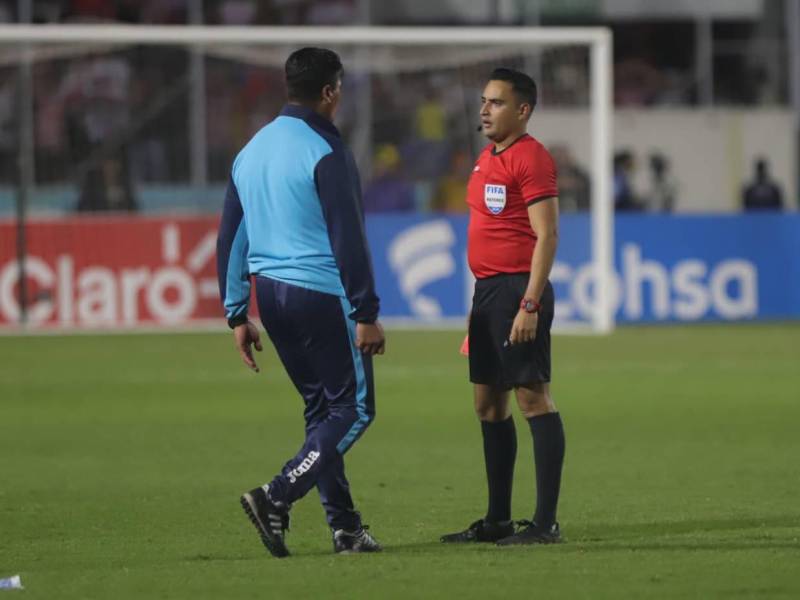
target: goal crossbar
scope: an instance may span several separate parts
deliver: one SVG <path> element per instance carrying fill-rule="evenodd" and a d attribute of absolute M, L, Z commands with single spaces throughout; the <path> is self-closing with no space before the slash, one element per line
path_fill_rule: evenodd
<path fill-rule="evenodd" d="M 37 44 L 58 43 L 126 45 L 180 45 L 198 48 L 222 45 L 266 45 L 317 44 L 382 46 L 442 45 L 547 46 L 587 45 L 590 49 L 591 172 L 593 184 L 591 188 L 592 253 L 595 287 L 595 302 L 592 324 L 596 332 L 609 332 L 614 326 L 613 303 L 613 207 L 611 193 L 612 170 L 611 153 L 612 103 L 611 94 L 612 60 L 611 48 L 612 34 L 608 28 L 598 27 L 374 27 L 370 26 L 338 27 L 212 26 L 190 25 L 185 26 L 87 25 L 0 25 L 0 44 L 18 44 L 24 47 Z"/>
<path fill-rule="evenodd" d="M 318 27 L 235 26 L 165 25 L 0 25 L 0 42 L 25 43 L 105 43 L 162 45 L 173 44 L 187 45 L 192 44 L 210 45 L 219 44 L 277 44 L 302 43 L 418 45 L 422 44 L 441 45 L 464 44 L 523 45 L 533 43 L 557 46 L 580 44 L 610 44 L 611 36 L 609 29 L 598 27 L 491 27 L 368 27 L 364 26 Z"/>

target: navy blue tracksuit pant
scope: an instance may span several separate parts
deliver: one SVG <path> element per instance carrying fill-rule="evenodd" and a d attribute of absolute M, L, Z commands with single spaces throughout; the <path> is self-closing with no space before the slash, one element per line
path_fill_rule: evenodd
<path fill-rule="evenodd" d="M 343 455 L 360 436 L 374 417 L 374 386 L 371 356 L 364 355 L 355 347 L 355 322 L 348 317 L 351 309 L 349 302 L 343 298 L 263 277 L 256 277 L 257 301 L 262 322 L 291 380 L 305 401 L 305 443 L 297 454 L 286 463 L 281 472 L 268 484 L 272 499 L 290 504 L 302 497 L 316 485 L 330 526 L 335 529 L 355 529 L 361 524 L 355 511 L 344 471 Z"/>

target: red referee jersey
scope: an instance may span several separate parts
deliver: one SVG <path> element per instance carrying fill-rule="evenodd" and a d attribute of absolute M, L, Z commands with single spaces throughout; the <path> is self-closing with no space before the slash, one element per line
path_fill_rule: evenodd
<path fill-rule="evenodd" d="M 482 151 L 475 165 L 468 184 L 467 198 L 470 214 L 468 233 L 468 259 L 470 268 L 476 278 L 484 278 L 503 273 L 524 273 L 530 271 L 531 260 L 537 237 L 531 227 L 527 211 L 528 206 L 539 200 L 558 196 L 555 162 L 542 144 L 532 137 L 525 134 L 505 149 L 496 153 L 492 142 Z"/>

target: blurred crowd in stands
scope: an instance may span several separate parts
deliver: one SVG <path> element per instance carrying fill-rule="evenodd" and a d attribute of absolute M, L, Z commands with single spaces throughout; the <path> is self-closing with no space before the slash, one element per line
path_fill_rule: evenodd
<path fill-rule="evenodd" d="M 614 156 L 613 183 L 613 197 L 615 212 L 670 212 L 674 210 L 679 187 L 671 172 L 668 158 L 659 153 L 652 153 L 647 157 L 648 185 L 644 191 L 637 191 L 633 184 L 633 174 L 637 167 L 636 156 L 629 150 L 620 150 Z M 754 160 L 752 177 L 743 183 L 740 195 L 740 208 L 745 211 L 777 211 L 785 209 L 783 187 L 771 177 L 768 160 L 762 156 Z M 559 176 L 559 189 L 562 199 L 562 204 L 570 198 L 574 183 L 571 175 L 565 176 L 561 170 Z M 577 206 L 577 210 L 586 210 L 589 205 Z M 588 177 L 585 181 L 588 189 Z"/>
<path fill-rule="evenodd" d="M 357 20 L 357 3 L 353 0 L 203 0 L 201 6 L 205 24 L 242 25 L 264 24 L 287 25 L 307 24 L 314 25 L 352 23 Z M 193 0 L 33 0 L 33 21 L 41 23 L 56 22 L 105 22 L 112 21 L 135 24 L 184 24 L 189 23 Z M 0 4 L 0 22 L 15 20 L 18 0 L 3 0 Z"/>
<path fill-rule="evenodd" d="M 190 53 L 181 47 L 137 47 L 122 49 L 61 49 L 46 60 L 37 60 L 33 71 L 37 186 L 79 181 L 78 210 L 136 210 L 135 183 L 188 183 L 190 179 Z M 432 211 L 463 212 L 465 187 L 477 150 L 474 133 L 473 104 L 464 100 L 463 85 L 452 85 L 453 73 L 431 71 L 424 74 L 372 75 L 369 90 L 373 108 L 368 127 L 369 145 L 356 144 L 359 83 L 350 79 L 341 121 L 365 173 L 364 200 L 368 211 Z M 34 0 L 33 22 L 164 24 L 187 24 L 198 14 L 207 25 L 279 24 L 330 25 L 364 22 L 357 0 L 203 0 L 197 13 L 189 0 Z M 284 101 L 281 68 L 209 56 L 205 57 L 207 181 L 224 184 L 235 152 L 257 129 L 275 115 Z M 698 102 L 698 91 L 691 62 L 694 56 L 692 23 L 635 25 L 615 24 L 615 101 L 617 106 L 691 105 Z M 631 151 L 621 150 L 614 157 L 614 202 L 617 210 L 672 211 L 678 191 L 668 157 L 655 153 L 645 158 L 650 184 L 648 190 L 635 193 L 630 177 L 638 162 Z M 587 106 L 586 49 L 565 48 L 544 59 L 550 63 L 540 70 L 545 96 L 553 105 Z M 16 176 L 17 130 L 16 59 L 9 54 L 0 64 L 0 184 L 12 184 Z M 718 70 L 716 102 L 746 104 L 784 93 L 765 90 L 763 72 L 745 62 Z M 549 148 L 558 166 L 562 210 L 587 211 L 591 193 L 588 166 L 579 164 L 565 144 Z M 752 184 L 743 193 L 743 206 L 782 206 L 780 188 L 770 180 L 766 161 L 759 162 Z M 17 0 L 0 0 L 0 23 L 16 21 Z M 488 63 L 468 86 L 470 94 L 479 94 L 478 84 Z"/>

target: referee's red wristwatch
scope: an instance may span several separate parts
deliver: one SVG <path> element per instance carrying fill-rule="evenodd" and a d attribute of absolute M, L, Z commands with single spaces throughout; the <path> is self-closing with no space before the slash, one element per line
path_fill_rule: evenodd
<path fill-rule="evenodd" d="M 538 301 L 528 298 L 522 298 L 520 305 L 520 309 L 530 314 L 538 313 L 542 305 Z"/>

